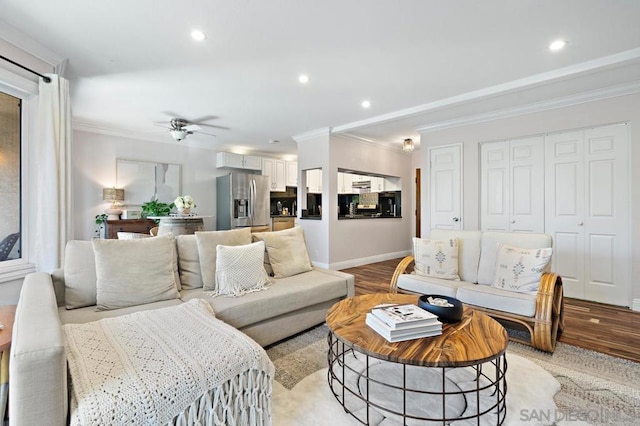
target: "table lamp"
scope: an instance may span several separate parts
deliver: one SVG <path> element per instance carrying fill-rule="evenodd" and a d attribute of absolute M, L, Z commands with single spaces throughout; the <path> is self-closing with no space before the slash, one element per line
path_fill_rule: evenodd
<path fill-rule="evenodd" d="M 114 188 L 103 188 L 103 200 L 112 202 L 109 208 L 104 211 L 108 216 L 107 220 L 119 220 L 122 212 L 117 203 L 124 201 L 124 189 L 118 188 L 112 187 Z"/>

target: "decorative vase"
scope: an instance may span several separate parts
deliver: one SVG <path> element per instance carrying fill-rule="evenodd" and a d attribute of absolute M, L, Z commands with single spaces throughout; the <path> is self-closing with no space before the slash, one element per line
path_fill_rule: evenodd
<path fill-rule="evenodd" d="M 190 210 L 192 209 L 188 208 L 182 208 L 184 209 L 180 209 L 179 208 L 178 213 L 184 215 L 190 214 Z"/>

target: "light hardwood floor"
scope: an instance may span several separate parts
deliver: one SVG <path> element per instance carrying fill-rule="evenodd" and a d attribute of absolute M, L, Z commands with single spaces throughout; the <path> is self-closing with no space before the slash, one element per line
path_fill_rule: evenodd
<path fill-rule="evenodd" d="M 565 298 L 565 329 L 558 341 L 565 343 L 608 354 L 614 356 L 640 362 L 640 312 L 635 312 L 629 309 L 574 299 Z M 355 276 L 355 289 L 356 295 L 388 291 L 389 282 L 397 264 L 402 260 L 400 258 L 342 270 Z"/>

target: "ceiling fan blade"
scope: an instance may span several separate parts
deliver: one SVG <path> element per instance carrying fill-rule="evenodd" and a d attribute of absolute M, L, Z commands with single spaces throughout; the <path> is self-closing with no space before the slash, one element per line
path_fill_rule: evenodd
<path fill-rule="evenodd" d="M 181 117 L 181 115 L 171 111 L 162 111 L 162 114 L 164 114 L 171 117 L 172 118 Z"/>
<path fill-rule="evenodd" d="M 155 122 L 151 124 L 158 127 L 166 128 L 164 129 L 169 129 L 171 128 L 166 126 L 168 125 L 164 122 Z"/>
<path fill-rule="evenodd" d="M 200 131 L 198 131 L 197 134 L 201 134 L 210 136 L 215 137 L 217 137 L 217 135 L 204 132 Z"/>
<path fill-rule="evenodd" d="M 208 115 L 196 119 L 190 120 L 188 120 L 192 123 L 199 124 L 203 124 L 200 122 L 206 121 L 215 120 L 219 118 L 220 117 L 212 115 Z"/>
<path fill-rule="evenodd" d="M 190 132 L 197 131 L 201 129 L 199 125 L 194 124 L 191 124 L 184 126 L 183 129 Z"/>
<path fill-rule="evenodd" d="M 203 123 L 197 123 L 201 126 L 216 128 L 224 130 L 230 130 L 230 128 L 228 127 L 216 125 Z"/>

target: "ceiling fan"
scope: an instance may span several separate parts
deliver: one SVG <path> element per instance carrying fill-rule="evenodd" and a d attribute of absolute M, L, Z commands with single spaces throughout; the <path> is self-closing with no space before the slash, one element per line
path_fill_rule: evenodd
<path fill-rule="evenodd" d="M 207 135 L 216 137 L 216 135 L 204 132 L 201 131 L 201 126 L 213 127 L 223 129 L 229 129 L 225 127 L 213 125 L 205 123 L 203 121 L 218 118 L 214 116 L 206 116 L 192 121 L 182 118 L 170 118 L 168 130 L 172 137 L 177 141 L 182 141 L 189 135 L 193 134 L 195 132 L 201 133 Z M 175 116 L 176 114 L 168 113 Z"/>

